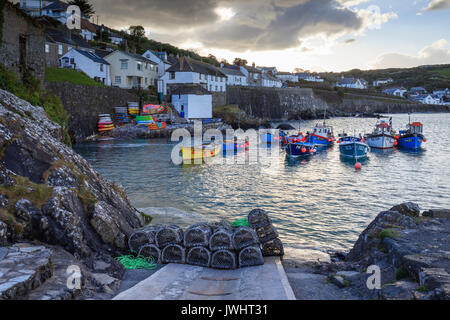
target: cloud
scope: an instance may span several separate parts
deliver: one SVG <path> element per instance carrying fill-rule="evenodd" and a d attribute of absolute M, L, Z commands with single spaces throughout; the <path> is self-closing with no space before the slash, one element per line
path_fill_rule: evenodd
<path fill-rule="evenodd" d="M 353 36 L 360 34 L 367 28 L 378 28 L 382 24 L 397 16 L 393 13 L 380 13 L 378 7 L 372 6 L 366 9 L 351 8 L 351 6 L 365 2 L 367 0 L 188 0 L 91 0 L 96 10 L 100 15 L 100 22 L 115 27 L 126 27 L 137 24 L 143 25 L 151 34 L 166 35 L 178 45 L 185 43 L 202 43 L 206 48 L 229 49 L 240 52 L 250 50 L 256 51 L 267 50 L 281 50 L 291 48 L 298 48 L 304 40 L 313 37 L 324 37 L 332 41 L 344 35 Z"/>
<path fill-rule="evenodd" d="M 423 11 L 429 11 L 442 10 L 450 7 L 450 0 L 433 0 L 428 4 L 429 5 L 421 10 Z"/>
<path fill-rule="evenodd" d="M 432 64 L 446 64 L 450 63 L 450 44 L 446 39 L 441 39 L 422 49 L 415 55 L 409 55 L 397 53 L 388 53 L 380 55 L 375 61 L 370 64 L 370 67 L 374 69 L 391 68 L 406 68 Z"/>

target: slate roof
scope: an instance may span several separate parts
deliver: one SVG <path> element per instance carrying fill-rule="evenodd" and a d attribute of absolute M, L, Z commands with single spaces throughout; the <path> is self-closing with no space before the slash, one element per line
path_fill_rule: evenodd
<path fill-rule="evenodd" d="M 111 64 L 109 63 L 101 57 L 95 53 L 83 51 L 84 50 L 75 49 L 75 51 L 81 54 L 91 60 L 95 62 L 104 64 L 109 65 Z"/>
<path fill-rule="evenodd" d="M 274 81 L 278 82 L 282 82 L 280 80 L 274 77 L 269 74 L 265 73 L 263 73 L 262 76 L 263 79 Z"/>
<path fill-rule="evenodd" d="M 96 29 L 95 26 L 86 19 L 81 19 L 81 29 L 85 29 L 93 33 L 96 33 Z"/>
<path fill-rule="evenodd" d="M 86 40 L 76 33 L 72 32 L 67 29 L 66 30 L 54 29 L 46 28 L 45 33 L 46 37 L 46 41 L 52 43 L 58 43 L 67 44 L 71 46 L 75 46 L 84 48 L 89 49 L 93 49 Z M 68 36 L 70 31 L 70 37 Z"/>
<path fill-rule="evenodd" d="M 242 66 L 246 69 L 247 69 L 248 72 L 253 73 L 257 73 L 261 74 L 262 72 L 262 71 L 252 66 L 246 66 L 248 65 L 244 66 Z"/>
<path fill-rule="evenodd" d="M 174 95 L 196 94 L 199 95 L 207 94 L 211 94 L 208 90 L 199 85 L 186 85 L 178 87 L 176 89 L 172 90 L 171 94 Z"/>
<path fill-rule="evenodd" d="M 399 90 L 407 91 L 405 90 L 407 89 L 401 88 L 390 88 L 383 90 L 383 93 L 392 94 L 396 91 Z"/>
<path fill-rule="evenodd" d="M 220 71 L 220 69 L 210 64 L 198 61 L 185 57 L 181 57 L 178 61 L 169 68 L 166 72 L 196 72 L 202 74 L 212 75 L 213 76 L 226 77 L 226 75 Z"/>
<path fill-rule="evenodd" d="M 61 11 L 66 11 L 69 5 L 67 3 L 57 0 L 55 0 L 48 5 L 41 9 L 44 10 Z"/>
<path fill-rule="evenodd" d="M 131 58 L 139 61 L 148 63 L 153 65 L 157 65 L 158 64 L 140 55 L 139 54 L 122 51 L 117 50 L 110 53 L 111 54 L 115 52 L 120 52 L 130 57 Z"/>
<path fill-rule="evenodd" d="M 245 75 L 239 70 L 231 68 L 221 68 L 220 71 L 226 75 L 230 75 L 239 76 L 245 77 Z"/>

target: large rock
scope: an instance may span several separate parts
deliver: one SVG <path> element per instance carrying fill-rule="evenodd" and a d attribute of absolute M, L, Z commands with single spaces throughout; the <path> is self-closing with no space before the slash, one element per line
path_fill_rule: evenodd
<path fill-rule="evenodd" d="M 106 260 L 111 266 L 110 274 L 117 274 L 118 264 L 110 263 L 111 257 L 120 254 L 125 248 L 126 241 L 133 229 L 141 226 L 141 219 L 138 213 L 130 204 L 123 189 L 107 181 L 101 176 L 80 156 L 64 143 L 61 127 L 48 118 L 42 107 L 32 105 L 5 91 L 0 90 L 0 201 L 7 219 L 8 231 L 11 235 L 9 242 L 22 239 L 35 240 L 54 245 L 59 245 L 92 269 L 96 260 Z M 4 235 L 4 223 L 2 222 L 0 233 Z"/>

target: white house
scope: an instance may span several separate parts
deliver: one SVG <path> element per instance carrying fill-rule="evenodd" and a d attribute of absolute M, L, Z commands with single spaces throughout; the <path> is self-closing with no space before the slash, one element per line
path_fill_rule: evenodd
<path fill-rule="evenodd" d="M 324 78 L 323 80 L 320 76 L 311 74 L 309 73 L 297 73 L 296 75 L 298 76 L 299 80 L 302 80 L 310 82 L 324 82 Z"/>
<path fill-rule="evenodd" d="M 278 72 L 279 71 L 275 68 L 277 67 L 257 67 L 257 69 L 259 69 L 263 74 L 266 73 L 264 74 L 269 74 L 273 76 L 276 76 Z"/>
<path fill-rule="evenodd" d="M 81 35 L 85 40 L 89 41 L 94 40 L 94 39 L 96 35 L 96 30 L 95 26 L 86 19 L 81 19 Z"/>
<path fill-rule="evenodd" d="M 442 100 L 438 96 L 430 94 L 418 94 L 420 95 L 411 96 L 410 98 L 411 100 L 425 104 L 435 105 L 439 105 L 442 104 Z"/>
<path fill-rule="evenodd" d="M 69 5 L 62 1 L 56 0 L 55 1 L 51 1 L 48 5 L 42 8 L 42 13 L 41 15 L 50 17 L 55 19 L 59 21 L 63 24 L 66 24 L 68 17 L 69 19 L 69 14 L 67 11 Z"/>
<path fill-rule="evenodd" d="M 102 58 L 95 53 L 81 50 L 77 49 L 71 49 L 59 59 L 60 67 L 63 68 L 70 68 L 81 71 L 88 75 L 89 77 L 106 85 L 111 85 L 110 70 L 110 64 Z"/>
<path fill-rule="evenodd" d="M 181 57 L 176 63 L 171 66 L 161 78 L 163 82 L 163 93 L 167 95 L 167 86 L 175 86 L 188 84 L 195 85 L 199 85 L 210 92 L 225 92 L 227 79 L 226 75 L 220 71 L 220 69 L 212 65 L 185 57 Z"/>
<path fill-rule="evenodd" d="M 287 72 L 278 72 L 276 76 L 278 76 L 276 77 L 284 82 L 289 81 L 294 83 L 299 81 L 299 77 L 295 74 L 294 74 Z"/>
<path fill-rule="evenodd" d="M 248 85 L 247 78 L 240 70 L 241 69 L 237 69 L 225 67 L 226 68 L 221 68 L 220 71 L 226 75 L 227 79 L 227 85 L 230 86 L 246 86 Z"/>
<path fill-rule="evenodd" d="M 440 97 L 441 98 L 446 96 L 450 96 L 450 89 L 446 88 L 447 89 L 439 90 L 435 90 L 434 89 L 433 94 Z"/>
<path fill-rule="evenodd" d="M 423 95 L 428 93 L 426 89 L 422 87 L 412 87 L 411 89 L 410 87 L 409 94 L 412 95 Z"/>
<path fill-rule="evenodd" d="M 336 85 L 336 87 L 348 88 L 357 89 L 367 89 L 368 86 L 366 81 L 364 79 L 350 78 L 346 78 L 342 77 L 342 78 Z"/>
<path fill-rule="evenodd" d="M 127 89 L 138 87 L 145 88 L 149 86 L 156 86 L 158 78 L 157 68 L 157 64 L 137 54 L 117 50 L 103 57 L 105 60 L 111 64 L 111 79 L 112 85 L 122 88 Z"/>
<path fill-rule="evenodd" d="M 167 59 L 167 53 L 165 52 L 157 52 L 150 50 L 148 50 L 142 55 L 146 58 L 158 64 L 158 76 L 161 77 L 164 75 L 166 70 L 170 68 L 171 64 Z"/>
<path fill-rule="evenodd" d="M 248 65 L 242 66 L 234 66 L 237 68 L 247 77 L 247 82 L 249 86 L 261 86 L 262 78 L 262 71 L 256 68 L 254 63 L 252 66 L 246 66 Z"/>
<path fill-rule="evenodd" d="M 402 87 L 401 87 L 399 88 L 391 88 L 383 90 L 383 93 L 390 95 L 392 95 L 400 97 L 404 97 L 404 95 L 407 91 L 408 90 Z"/>
<path fill-rule="evenodd" d="M 270 74 L 268 73 L 263 73 L 262 76 L 262 85 L 263 87 L 280 88 L 282 87 L 282 81 L 276 78 Z"/>
<path fill-rule="evenodd" d="M 184 114 L 184 118 L 189 120 L 196 119 L 208 119 L 212 118 L 212 94 L 201 85 L 186 85 L 177 88 L 173 90 L 171 95 L 172 103 L 175 108 L 180 114 Z"/>
<path fill-rule="evenodd" d="M 49 1 L 45 0 L 20 0 L 20 8 L 30 15 L 36 17 L 40 16 L 42 12 L 42 9 L 49 5 L 50 4 L 56 0 Z"/>
<path fill-rule="evenodd" d="M 121 44 L 124 40 L 123 37 L 116 33 L 112 31 L 109 31 L 109 36 L 110 42 L 117 45 Z"/>
<path fill-rule="evenodd" d="M 376 87 L 389 84 L 389 83 L 393 83 L 395 81 L 391 78 L 386 78 L 388 79 L 380 79 L 373 81 L 373 86 Z"/>

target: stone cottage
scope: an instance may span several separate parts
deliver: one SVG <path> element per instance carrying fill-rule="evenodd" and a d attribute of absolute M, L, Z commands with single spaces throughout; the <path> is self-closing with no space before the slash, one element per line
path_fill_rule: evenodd
<path fill-rule="evenodd" d="M 0 20 L 0 59 L 1 63 L 15 72 L 21 77 L 27 71 L 37 78 L 43 80 L 45 76 L 45 54 L 44 50 L 45 40 L 44 28 L 39 22 L 22 11 L 15 5 L 7 1 L 0 1 L 0 15 L 3 17 Z"/>

